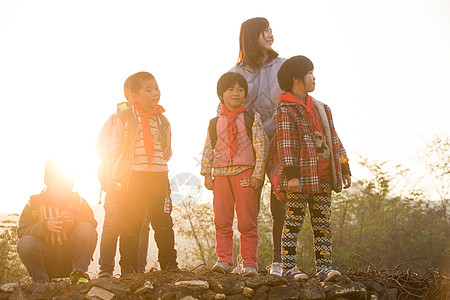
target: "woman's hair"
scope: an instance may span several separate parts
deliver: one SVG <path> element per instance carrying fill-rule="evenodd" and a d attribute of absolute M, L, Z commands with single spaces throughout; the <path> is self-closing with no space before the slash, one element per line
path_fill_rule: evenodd
<path fill-rule="evenodd" d="M 264 56 L 264 53 L 259 44 L 259 40 L 260 34 L 264 32 L 269 26 L 269 23 L 267 19 L 260 17 L 249 19 L 242 23 L 240 30 L 239 41 L 239 56 L 237 65 L 245 65 L 255 69 L 259 69 L 262 65 Z M 269 61 L 277 57 L 278 53 L 271 49 L 268 53 L 268 61 Z"/>
<path fill-rule="evenodd" d="M 286 92 L 291 92 L 293 84 L 294 79 L 301 80 L 304 84 L 304 78 L 309 71 L 314 70 L 314 66 L 311 60 L 304 56 L 298 55 L 300 56 L 295 56 L 290 58 L 283 63 L 278 72 L 277 76 L 279 85 L 282 90 Z"/>
<path fill-rule="evenodd" d="M 248 85 L 246 79 L 241 74 L 232 72 L 227 72 L 220 77 L 217 83 L 217 94 L 222 103 L 223 94 L 228 88 L 232 88 L 236 83 L 240 84 L 238 85 L 243 88 L 245 93 L 245 97 L 247 97 L 248 93 Z"/>
<path fill-rule="evenodd" d="M 137 93 L 141 87 L 141 85 L 142 81 L 154 79 L 156 78 L 150 73 L 146 72 L 139 72 L 132 75 L 127 79 L 130 92 L 133 93 Z"/>

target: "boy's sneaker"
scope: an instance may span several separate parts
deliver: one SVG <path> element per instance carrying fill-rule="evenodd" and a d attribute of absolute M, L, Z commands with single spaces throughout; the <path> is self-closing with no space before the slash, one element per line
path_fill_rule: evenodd
<path fill-rule="evenodd" d="M 319 281 L 323 282 L 334 281 L 338 280 L 341 276 L 341 274 L 339 271 L 331 269 L 323 269 L 316 274 L 318 277 Z"/>
<path fill-rule="evenodd" d="M 241 272 L 243 276 L 250 277 L 257 276 L 258 274 L 257 270 L 256 269 L 256 268 L 249 266 L 245 267 L 244 267 Z"/>
<path fill-rule="evenodd" d="M 309 279 L 308 278 L 307 274 L 306 274 L 302 272 L 296 267 L 287 270 L 283 273 L 283 277 L 289 278 L 290 279 L 294 281 L 305 280 Z"/>
<path fill-rule="evenodd" d="M 175 272 L 179 272 L 181 271 L 176 261 L 169 263 L 163 267 L 161 269 L 165 271 Z"/>
<path fill-rule="evenodd" d="M 88 283 L 90 280 L 88 274 L 84 272 L 74 271 L 73 270 L 70 274 L 70 279 L 72 284 L 76 284 L 77 285 L 83 283 Z"/>
<path fill-rule="evenodd" d="M 281 263 L 277 262 L 274 262 L 266 268 L 268 270 L 269 274 L 275 275 L 281 277 L 283 276 L 283 269 Z"/>
<path fill-rule="evenodd" d="M 226 274 L 230 272 L 232 268 L 232 265 L 228 263 L 224 262 L 218 262 L 212 267 L 212 271 L 219 273 Z"/>
<path fill-rule="evenodd" d="M 98 276 L 98 278 L 103 279 L 111 279 L 112 277 L 112 273 L 107 271 L 101 271 Z"/>

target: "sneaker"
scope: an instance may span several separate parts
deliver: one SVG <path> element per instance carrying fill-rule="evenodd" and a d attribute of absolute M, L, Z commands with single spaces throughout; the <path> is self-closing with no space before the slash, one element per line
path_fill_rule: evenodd
<path fill-rule="evenodd" d="M 232 265 L 228 263 L 224 262 L 218 262 L 212 267 L 212 271 L 219 273 L 226 274 L 230 272 L 232 268 Z"/>
<path fill-rule="evenodd" d="M 277 262 L 274 262 L 266 268 L 268 270 L 269 274 L 275 275 L 281 277 L 283 276 L 283 269 L 281 263 Z"/>
<path fill-rule="evenodd" d="M 105 279 L 111 279 L 112 277 L 112 273 L 107 271 L 101 271 L 98 276 L 98 278 Z"/>
<path fill-rule="evenodd" d="M 131 265 L 127 265 L 125 266 L 121 266 L 121 273 L 120 277 L 122 278 L 123 277 L 129 276 L 135 274 L 135 270 Z"/>
<path fill-rule="evenodd" d="M 243 260 L 240 255 L 238 255 L 237 259 L 238 263 L 237 261 L 237 266 L 230 272 L 233 274 L 242 274 L 243 268 L 244 268 L 243 265 Z"/>
<path fill-rule="evenodd" d="M 308 278 L 307 274 L 302 272 L 296 267 L 295 267 L 288 270 L 287 270 L 283 273 L 283 277 L 285 277 L 294 280 L 292 281 L 307 280 Z"/>
<path fill-rule="evenodd" d="M 166 271 L 175 272 L 179 272 L 181 271 L 176 261 L 172 262 L 171 262 L 167 264 L 166 265 L 161 267 L 162 270 Z"/>
<path fill-rule="evenodd" d="M 241 272 L 243 276 L 250 277 L 257 276 L 258 274 L 257 270 L 256 269 L 256 268 L 249 266 L 245 267 L 244 267 Z"/>
<path fill-rule="evenodd" d="M 341 276 L 341 274 L 339 271 L 331 269 L 323 269 L 317 273 L 316 276 L 318 276 L 319 280 L 319 281 L 323 282 L 334 281 L 338 280 Z"/>
<path fill-rule="evenodd" d="M 73 270 L 70 274 L 70 279 L 72 284 L 76 284 L 76 285 L 84 283 L 88 283 L 90 280 L 88 274 L 84 272 L 74 271 Z"/>

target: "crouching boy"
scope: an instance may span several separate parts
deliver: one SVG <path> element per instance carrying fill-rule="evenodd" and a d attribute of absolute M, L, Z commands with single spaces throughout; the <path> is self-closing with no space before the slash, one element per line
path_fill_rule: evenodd
<path fill-rule="evenodd" d="M 46 162 L 44 181 L 47 187 L 39 194 L 31 196 L 20 217 L 18 228 L 18 235 L 20 239 L 17 245 L 17 250 L 20 257 L 31 277 L 32 282 L 47 282 L 52 278 L 70 277 L 72 282 L 76 284 L 88 282 L 90 277 L 86 274 L 96 246 L 97 238 L 96 228 L 97 224 L 92 210 L 88 203 L 76 193 L 72 191 L 74 182 L 72 178 L 59 171 L 54 160 Z"/>

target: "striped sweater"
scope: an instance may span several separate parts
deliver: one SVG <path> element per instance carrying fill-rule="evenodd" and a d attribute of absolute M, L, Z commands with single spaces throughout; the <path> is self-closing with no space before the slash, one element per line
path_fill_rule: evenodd
<path fill-rule="evenodd" d="M 17 231 L 20 239 L 26 235 L 32 235 L 42 240 L 51 245 L 63 245 L 71 234 L 71 230 L 80 222 L 86 222 L 92 224 L 95 228 L 97 224 L 92 210 L 88 203 L 76 193 L 72 193 L 68 198 L 56 200 L 51 197 L 46 189 L 39 194 L 31 196 L 20 217 Z M 47 227 L 47 220 L 60 216 L 62 210 L 68 210 L 74 215 L 74 226 L 70 228 L 63 226 L 63 232 L 50 232 Z"/>

